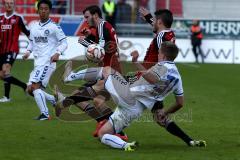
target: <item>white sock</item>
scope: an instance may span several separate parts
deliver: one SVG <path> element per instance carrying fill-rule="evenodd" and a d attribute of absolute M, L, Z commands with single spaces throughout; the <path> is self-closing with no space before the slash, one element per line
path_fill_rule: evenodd
<path fill-rule="evenodd" d="M 56 101 L 54 96 L 49 94 L 42 90 L 43 94 L 44 93 L 46 100 L 50 102 L 53 106 L 56 104 Z"/>
<path fill-rule="evenodd" d="M 47 116 L 49 115 L 48 110 L 46 103 L 45 95 L 44 94 L 42 90 L 41 89 L 37 89 L 33 91 L 33 94 L 38 107 L 39 107 L 41 113 L 45 114 Z"/>
<path fill-rule="evenodd" d="M 100 79 L 102 79 L 103 75 L 102 77 L 102 73 L 103 67 L 100 67 L 96 68 L 89 68 L 82 70 L 79 71 L 75 73 L 73 72 L 65 79 L 68 81 L 79 80 L 94 81 Z"/>
<path fill-rule="evenodd" d="M 127 143 L 127 142 L 124 141 L 120 138 L 114 135 L 108 134 L 104 134 L 102 138 L 101 137 L 101 142 L 106 145 L 110 146 L 114 148 L 123 149 Z"/>

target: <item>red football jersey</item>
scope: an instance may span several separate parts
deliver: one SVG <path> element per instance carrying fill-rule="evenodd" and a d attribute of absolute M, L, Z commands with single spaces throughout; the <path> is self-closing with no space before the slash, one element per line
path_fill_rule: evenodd
<path fill-rule="evenodd" d="M 161 46 L 161 43 L 167 41 L 171 41 L 175 43 L 175 35 L 173 31 L 171 30 L 163 30 L 155 36 L 155 37 L 152 41 L 148 49 L 144 58 L 144 61 L 143 66 L 147 69 L 151 68 L 154 65 L 158 62 L 158 56 L 159 50 Z"/>
<path fill-rule="evenodd" d="M 0 39 L 0 54 L 3 54 L 11 52 L 18 53 L 19 51 L 19 47 L 18 42 L 19 36 L 21 32 L 25 33 L 26 37 L 30 35 L 30 31 L 28 30 L 24 24 L 23 19 L 21 16 L 15 13 L 14 12 L 11 16 L 7 17 L 6 14 L 1 14 L 0 17 Z"/>
<path fill-rule="evenodd" d="M 109 22 L 105 21 L 101 21 L 97 28 L 97 43 L 98 43 L 102 46 L 104 46 L 105 51 L 105 55 L 103 61 L 103 66 L 110 66 L 121 73 L 121 69 L 119 60 L 117 59 L 119 58 L 118 51 L 118 41 L 117 36 L 115 30 Z"/>

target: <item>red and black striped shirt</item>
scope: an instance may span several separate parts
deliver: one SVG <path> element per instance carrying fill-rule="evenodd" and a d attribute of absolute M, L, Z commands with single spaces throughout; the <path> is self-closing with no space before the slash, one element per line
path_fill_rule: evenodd
<path fill-rule="evenodd" d="M 151 68 L 154 65 L 158 62 L 158 56 L 159 50 L 161 46 L 161 43 L 167 41 L 171 41 L 175 43 L 175 36 L 174 32 L 170 29 L 168 29 L 160 32 L 155 36 L 150 45 L 148 49 L 144 58 L 144 61 L 143 66 L 147 69 Z"/>
<path fill-rule="evenodd" d="M 31 35 L 30 34 L 30 31 L 28 30 L 24 24 L 23 19 L 21 16 L 15 13 L 14 12 L 11 16 L 7 17 L 6 14 L 1 14 L 0 17 L 0 55 L 5 54 L 10 52 L 17 53 L 19 52 L 19 46 L 18 41 L 20 33 L 22 32 L 27 36 Z"/>

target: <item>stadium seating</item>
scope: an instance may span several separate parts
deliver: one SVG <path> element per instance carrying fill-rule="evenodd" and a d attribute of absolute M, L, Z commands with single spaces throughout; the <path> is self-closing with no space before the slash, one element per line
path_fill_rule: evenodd
<path fill-rule="evenodd" d="M 85 8 L 90 5 L 94 5 L 92 4 L 96 5 L 99 4 L 99 0 L 75 0 L 74 8 L 75 12 L 73 13 L 80 15 L 78 14 L 82 14 L 82 12 L 84 9 Z"/>
<path fill-rule="evenodd" d="M 161 9 L 166 8 L 170 7 L 169 8 L 173 13 L 174 16 L 179 16 L 177 17 L 181 16 L 179 17 L 183 16 L 183 9 L 182 0 L 169 0 L 169 6 L 167 6 L 167 4 L 166 0 L 157 0 L 157 8 L 161 8 Z"/>
<path fill-rule="evenodd" d="M 204 1 L 194 0 L 183 0 L 184 19 L 185 18 L 207 18 L 214 19 L 218 18 L 225 19 L 239 19 L 240 10 L 239 9 L 239 0 L 217 0 L 219 1 L 213 0 Z"/>

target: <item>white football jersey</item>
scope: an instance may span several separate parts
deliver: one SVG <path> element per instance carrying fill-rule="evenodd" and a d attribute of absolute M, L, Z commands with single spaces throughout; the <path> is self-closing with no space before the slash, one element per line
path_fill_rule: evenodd
<path fill-rule="evenodd" d="M 33 24 L 30 30 L 30 36 L 29 38 L 31 42 L 30 42 L 32 46 L 29 47 L 33 54 L 34 58 L 34 65 L 37 66 L 42 65 L 46 65 L 50 64 L 50 60 L 53 55 L 58 51 L 62 53 L 66 50 L 66 47 L 60 47 L 61 41 L 66 41 L 66 37 L 63 31 L 60 26 L 55 23 L 50 19 L 47 22 L 43 23 L 38 22 L 38 23 Z"/>
<path fill-rule="evenodd" d="M 176 66 L 174 62 L 168 61 L 164 61 L 162 62 L 158 62 L 157 64 L 150 68 L 150 72 L 157 76 L 159 81 L 155 84 L 151 84 L 148 82 L 142 77 L 131 85 L 130 88 L 131 93 L 135 96 L 137 100 L 144 104 L 147 108 L 151 109 L 157 100 L 158 101 L 163 101 L 168 94 L 172 92 L 177 96 L 183 96 L 183 90 L 181 77 Z"/>

